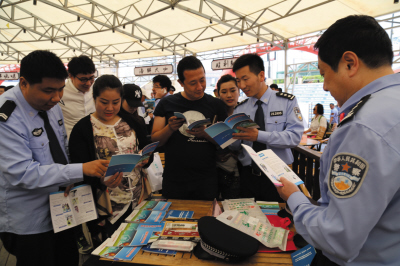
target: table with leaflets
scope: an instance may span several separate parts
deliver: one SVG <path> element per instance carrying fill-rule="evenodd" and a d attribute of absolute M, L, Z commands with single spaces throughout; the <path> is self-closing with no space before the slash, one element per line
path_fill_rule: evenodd
<path fill-rule="evenodd" d="M 82 266 L 130 265 L 134 264 L 145 265 L 172 265 L 177 266 L 182 265 L 227 265 L 227 262 L 219 260 L 200 260 L 191 252 L 177 252 L 176 256 L 166 255 L 162 255 L 140 251 L 130 262 L 118 262 L 92 255 Z M 280 252 L 276 253 L 257 253 L 253 256 L 239 263 L 235 262 L 234 265 L 255 265 L 286 266 L 292 265 L 291 252 Z M 167 200 L 172 203 L 170 209 L 188 211 L 186 210 L 194 211 L 193 219 L 199 219 L 204 216 L 207 216 L 212 206 L 213 202 L 211 201 L 187 200 L 172 200 Z M 279 204 L 282 209 L 284 205 Z"/>

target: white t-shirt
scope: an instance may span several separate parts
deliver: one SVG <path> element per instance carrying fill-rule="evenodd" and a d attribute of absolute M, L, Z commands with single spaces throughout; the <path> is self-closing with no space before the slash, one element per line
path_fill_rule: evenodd
<path fill-rule="evenodd" d="M 327 121 L 325 117 L 320 115 L 317 115 L 319 116 L 313 118 L 310 126 L 311 132 L 316 131 L 318 131 L 319 127 L 327 128 Z"/>
<path fill-rule="evenodd" d="M 95 112 L 95 106 L 93 98 L 92 86 L 87 93 L 83 93 L 75 87 L 70 79 L 67 79 L 66 84 L 64 88 L 64 93 L 59 105 L 61 108 L 63 113 L 65 126 L 68 138 L 75 124 L 81 119 L 91 113 Z"/>

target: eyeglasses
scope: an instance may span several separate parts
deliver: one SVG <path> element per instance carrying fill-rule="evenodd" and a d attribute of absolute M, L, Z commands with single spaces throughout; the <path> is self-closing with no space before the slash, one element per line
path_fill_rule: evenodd
<path fill-rule="evenodd" d="M 93 82 L 96 77 L 94 74 L 93 76 L 92 76 L 89 78 L 83 78 L 75 77 L 83 83 L 87 83 L 89 81 Z"/>
<path fill-rule="evenodd" d="M 159 87 L 153 86 L 153 89 L 162 89 L 162 87 Z"/>

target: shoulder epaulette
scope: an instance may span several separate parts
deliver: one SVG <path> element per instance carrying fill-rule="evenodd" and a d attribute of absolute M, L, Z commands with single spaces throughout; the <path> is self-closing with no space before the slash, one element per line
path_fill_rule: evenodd
<path fill-rule="evenodd" d="M 235 106 L 235 109 L 239 106 L 243 104 L 248 101 L 248 98 L 244 100 L 239 103 Z"/>
<path fill-rule="evenodd" d="M 14 110 L 16 106 L 15 102 L 10 100 L 7 100 L 0 108 L 0 121 L 2 122 L 6 122 Z"/>
<path fill-rule="evenodd" d="M 275 94 L 277 95 L 275 96 L 286 98 L 290 100 L 292 100 L 296 97 L 294 95 L 284 92 L 279 92 Z"/>
<path fill-rule="evenodd" d="M 371 96 L 370 94 L 365 96 L 352 108 L 352 109 L 342 120 L 338 125 L 338 127 L 342 125 L 348 121 L 350 120 L 350 118 L 354 116 L 370 97 Z"/>

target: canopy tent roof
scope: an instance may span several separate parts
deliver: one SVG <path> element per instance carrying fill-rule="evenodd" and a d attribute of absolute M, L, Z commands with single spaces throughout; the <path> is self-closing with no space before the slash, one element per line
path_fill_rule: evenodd
<path fill-rule="evenodd" d="M 338 19 L 353 14 L 366 14 L 374 17 L 400 11 L 400 4 L 394 4 L 392 0 L 244 0 L 88 0 L 0 0 L 0 63 L 6 64 L 17 63 L 32 50 L 43 49 L 51 50 L 66 62 L 69 58 L 83 54 L 90 56 L 95 61 L 116 63 L 121 60 L 172 55 L 184 55 L 225 48 L 256 43 L 257 41 L 270 43 L 281 48 L 283 40 L 325 29 Z"/>

